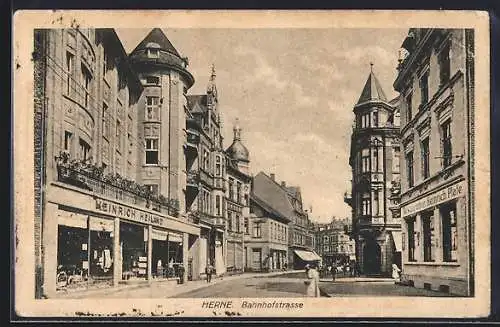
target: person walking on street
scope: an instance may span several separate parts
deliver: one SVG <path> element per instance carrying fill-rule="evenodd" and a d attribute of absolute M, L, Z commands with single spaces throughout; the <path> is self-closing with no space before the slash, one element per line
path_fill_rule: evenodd
<path fill-rule="evenodd" d="M 183 265 L 184 264 L 179 264 L 178 268 L 179 280 L 179 284 L 184 284 L 184 275 L 185 269 Z"/>
<path fill-rule="evenodd" d="M 213 267 L 212 266 L 210 262 L 206 267 L 205 270 L 207 281 L 207 283 L 210 283 L 212 278 Z"/>
<path fill-rule="evenodd" d="M 336 275 L 337 265 L 336 267 L 336 262 L 333 262 L 331 269 L 332 279 L 332 281 L 335 281 Z"/>

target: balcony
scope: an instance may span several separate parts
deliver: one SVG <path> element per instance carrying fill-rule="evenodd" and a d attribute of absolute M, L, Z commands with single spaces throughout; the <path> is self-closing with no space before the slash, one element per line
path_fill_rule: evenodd
<path fill-rule="evenodd" d="M 179 202 L 175 199 L 168 199 L 161 195 L 158 196 L 150 192 L 148 188 L 133 181 L 122 177 L 118 174 L 112 174 L 104 175 L 102 169 L 93 165 L 75 161 L 69 162 L 61 162 L 60 159 L 57 165 L 58 181 L 70 185 L 93 192 L 94 194 L 121 201 L 125 203 L 140 206 L 171 216 L 179 217 Z"/>
<path fill-rule="evenodd" d="M 198 189 L 199 175 L 199 171 L 197 170 L 191 170 L 187 172 L 187 186 L 189 187 L 193 187 L 197 189 Z"/>
<path fill-rule="evenodd" d="M 187 132 L 187 141 L 185 147 L 185 151 L 187 155 L 191 158 L 196 158 L 198 155 L 198 146 L 200 141 L 200 137 L 199 132 L 196 131 L 192 129 L 188 129 Z"/>
<path fill-rule="evenodd" d="M 361 227 L 372 227 L 384 225 L 384 218 L 382 217 L 374 217 L 367 215 L 365 216 L 361 216 L 358 221 L 358 225 Z"/>
<path fill-rule="evenodd" d="M 211 225 L 215 227 L 225 228 L 225 221 L 224 217 L 216 216 L 202 212 L 203 211 L 192 211 L 188 216 L 196 217 L 197 218 L 199 222 L 203 222 L 207 224 Z"/>

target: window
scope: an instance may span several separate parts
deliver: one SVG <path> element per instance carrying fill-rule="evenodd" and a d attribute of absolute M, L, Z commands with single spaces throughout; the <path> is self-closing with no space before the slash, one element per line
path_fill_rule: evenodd
<path fill-rule="evenodd" d="M 216 209 L 216 214 L 217 216 L 221 216 L 221 197 L 220 195 L 216 195 L 215 199 L 216 201 L 215 205 Z"/>
<path fill-rule="evenodd" d="M 363 173 L 371 171 L 370 170 L 370 153 L 369 149 L 363 149 L 362 152 L 362 171 Z"/>
<path fill-rule="evenodd" d="M 368 193 L 368 197 L 363 198 L 362 201 L 362 215 L 370 215 L 371 213 L 371 205 L 369 195 Z"/>
<path fill-rule="evenodd" d="M 443 261 L 448 262 L 453 261 L 457 261 L 457 250 L 458 246 L 457 241 L 458 236 L 457 233 L 456 208 L 456 203 L 454 203 L 442 206 L 441 205 L 440 212 L 442 218 L 443 234 Z"/>
<path fill-rule="evenodd" d="M 73 134 L 71 132 L 67 131 L 65 131 L 64 146 L 64 150 L 69 151 L 67 152 L 71 151 L 72 136 Z"/>
<path fill-rule="evenodd" d="M 240 221 L 240 217 L 237 213 L 236 215 L 236 224 L 235 222 L 236 226 L 236 230 L 239 234 L 241 232 Z"/>
<path fill-rule="evenodd" d="M 232 231 L 233 229 L 233 217 L 232 212 L 229 212 L 228 210 L 228 231 Z"/>
<path fill-rule="evenodd" d="M 451 128 L 451 121 L 449 120 L 442 124 L 441 128 L 441 132 L 442 140 L 441 139 L 442 146 L 442 150 L 443 168 L 445 168 L 451 165 L 452 157 Z"/>
<path fill-rule="evenodd" d="M 262 237 L 261 224 L 260 222 L 255 222 L 253 225 L 253 236 L 254 238 L 258 238 Z"/>
<path fill-rule="evenodd" d="M 223 176 L 222 175 L 222 159 L 220 155 L 216 155 L 216 169 L 215 173 L 217 177 Z"/>
<path fill-rule="evenodd" d="M 146 186 L 148 191 L 151 195 L 158 196 L 159 192 L 158 193 L 159 189 L 157 184 L 148 184 L 144 185 Z"/>
<path fill-rule="evenodd" d="M 156 49 L 151 48 L 147 49 L 147 54 L 148 58 L 158 58 L 159 56 L 159 49 Z"/>
<path fill-rule="evenodd" d="M 109 115 L 108 106 L 104 103 L 103 102 L 102 121 L 102 126 L 103 132 L 102 132 L 104 137 L 107 138 L 109 137 L 109 127 L 110 129 L 108 118 L 109 120 Z"/>
<path fill-rule="evenodd" d="M 209 161 L 210 156 L 209 155 L 209 151 L 206 149 L 204 149 L 203 154 L 203 166 L 204 170 L 208 171 L 209 169 L 210 159 Z"/>
<path fill-rule="evenodd" d="M 90 152 L 91 148 L 89 144 L 82 139 L 80 138 L 79 142 L 80 148 L 80 153 L 79 151 L 80 159 L 80 160 L 85 161 L 89 159 L 90 157 Z"/>
<path fill-rule="evenodd" d="M 160 78 L 157 76 L 146 76 L 146 84 L 148 84 L 159 85 L 160 83 Z"/>
<path fill-rule="evenodd" d="M 379 211 L 379 190 L 374 190 L 373 197 L 373 212 L 375 216 L 379 216 L 380 212 Z"/>
<path fill-rule="evenodd" d="M 146 120 L 151 121 L 151 120 L 156 121 L 160 119 L 159 114 L 159 97 L 155 96 L 147 96 L 146 99 Z"/>
<path fill-rule="evenodd" d="M 424 261 L 429 262 L 434 260 L 434 253 L 433 249 L 434 241 L 434 221 L 432 211 L 423 213 L 422 214 L 423 231 L 424 251 Z"/>
<path fill-rule="evenodd" d="M 406 113 L 407 123 L 411 121 L 412 117 L 412 95 L 413 95 L 411 91 L 406 95 L 405 102 L 406 100 Z"/>
<path fill-rule="evenodd" d="M 395 147 L 394 149 L 393 147 L 393 171 L 399 173 L 400 167 L 400 151 L 399 147 Z"/>
<path fill-rule="evenodd" d="M 83 84 L 85 94 L 84 95 L 84 105 L 86 108 L 89 104 L 90 92 L 90 85 L 92 78 L 90 71 L 82 64 L 81 68 L 82 76 L 82 86 Z"/>
<path fill-rule="evenodd" d="M 73 88 L 72 79 L 73 81 L 74 65 L 74 55 L 70 52 L 66 52 L 66 61 L 67 87 L 67 95 L 70 95 Z"/>
<path fill-rule="evenodd" d="M 146 164 L 158 164 L 159 160 L 158 142 L 158 138 L 146 138 Z"/>
<path fill-rule="evenodd" d="M 242 199 L 241 193 L 242 189 L 242 185 L 241 182 L 238 181 L 237 184 L 237 191 L 236 193 L 237 197 L 236 201 L 239 203 L 241 203 Z"/>
<path fill-rule="evenodd" d="M 440 86 L 444 85 L 449 79 L 450 77 L 450 72 L 451 68 L 450 63 L 450 55 L 449 57 L 450 46 L 448 43 L 440 52 L 438 55 L 439 71 L 440 82 Z"/>
<path fill-rule="evenodd" d="M 374 172 L 379 172 L 379 148 L 377 147 L 373 149 L 373 160 Z"/>
<path fill-rule="evenodd" d="M 249 232 L 249 219 L 250 218 L 246 217 L 244 219 L 244 230 L 245 234 L 247 234 L 248 236 Z"/>
<path fill-rule="evenodd" d="M 378 111 L 374 111 L 373 114 L 373 127 L 378 127 L 379 123 L 379 118 Z"/>
<path fill-rule="evenodd" d="M 123 151 L 122 150 L 123 140 L 121 124 L 119 120 L 117 120 L 116 123 L 116 131 L 115 133 L 116 149 L 119 152 Z"/>
<path fill-rule="evenodd" d="M 102 75 L 105 80 L 106 78 L 108 64 L 107 66 L 107 57 L 105 51 L 106 50 L 103 50 L 103 54 L 102 67 Z"/>
<path fill-rule="evenodd" d="M 407 172 L 407 177 L 408 187 L 412 188 L 414 184 L 414 180 L 413 161 L 413 151 L 409 151 L 406 156 Z"/>
<path fill-rule="evenodd" d="M 244 194 L 244 203 L 247 207 L 249 204 L 249 196 L 248 194 Z"/>
<path fill-rule="evenodd" d="M 233 178 L 229 178 L 228 182 L 229 198 L 230 200 L 234 200 L 234 180 Z"/>
<path fill-rule="evenodd" d="M 421 100 L 421 104 L 422 106 L 426 104 L 428 102 L 429 98 L 428 81 L 429 73 L 427 70 L 420 78 L 419 85 L 420 83 Z"/>
<path fill-rule="evenodd" d="M 422 175 L 423 179 L 427 179 L 428 178 L 430 174 L 429 169 L 429 138 L 427 138 L 421 141 L 421 148 L 422 168 Z"/>
<path fill-rule="evenodd" d="M 370 114 L 368 113 L 366 113 L 361 116 L 361 126 L 362 128 L 366 128 L 370 127 Z"/>

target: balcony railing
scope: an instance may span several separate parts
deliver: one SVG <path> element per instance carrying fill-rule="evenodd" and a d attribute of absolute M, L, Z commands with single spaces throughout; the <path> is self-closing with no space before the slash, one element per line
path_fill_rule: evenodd
<path fill-rule="evenodd" d="M 58 177 L 58 181 L 64 183 L 94 192 L 99 195 L 122 201 L 126 203 L 141 206 L 170 216 L 179 217 L 179 206 L 177 200 L 168 200 L 162 196 L 157 197 L 153 195 L 148 195 L 144 193 L 144 189 L 139 185 L 134 182 L 118 177 L 120 175 L 112 175 L 113 177 L 109 178 L 110 175 L 104 177 L 95 175 L 95 173 L 81 169 L 76 169 L 63 165 L 57 165 Z"/>
<path fill-rule="evenodd" d="M 200 211 L 193 211 L 188 214 L 188 216 L 197 217 L 194 219 L 197 219 L 199 223 L 200 222 L 204 222 L 214 226 L 223 227 L 225 227 L 225 221 L 224 217 L 216 216 Z"/>

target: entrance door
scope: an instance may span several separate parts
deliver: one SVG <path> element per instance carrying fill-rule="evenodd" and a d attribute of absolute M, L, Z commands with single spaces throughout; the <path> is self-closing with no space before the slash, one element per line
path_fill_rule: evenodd
<path fill-rule="evenodd" d="M 369 275 L 370 274 L 379 274 L 381 266 L 381 251 L 380 247 L 377 242 L 372 241 L 372 242 L 367 243 L 364 247 L 363 263 L 364 273 Z"/>
<path fill-rule="evenodd" d="M 260 271 L 261 269 L 261 250 L 260 248 L 258 249 L 252 249 L 252 270 L 256 271 Z"/>

